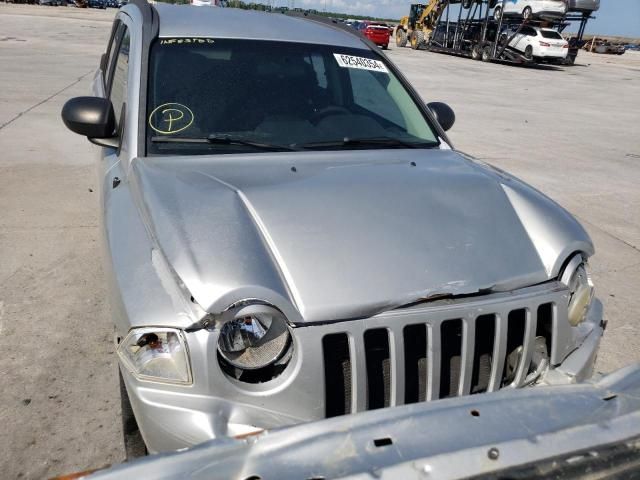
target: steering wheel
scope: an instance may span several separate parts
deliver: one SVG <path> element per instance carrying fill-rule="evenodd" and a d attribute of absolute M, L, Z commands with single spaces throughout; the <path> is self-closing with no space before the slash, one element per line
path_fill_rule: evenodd
<path fill-rule="evenodd" d="M 343 107 L 337 106 L 330 106 L 323 108 L 311 116 L 311 123 L 317 124 L 323 119 L 329 116 L 338 115 L 347 115 L 352 113 L 349 110 Z"/>

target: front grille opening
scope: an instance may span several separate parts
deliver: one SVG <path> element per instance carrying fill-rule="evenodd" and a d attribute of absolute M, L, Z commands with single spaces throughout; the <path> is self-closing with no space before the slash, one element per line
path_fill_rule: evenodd
<path fill-rule="evenodd" d="M 372 329 L 365 332 L 364 337 L 367 376 L 368 394 L 368 410 L 386 407 L 390 405 L 390 361 L 389 338 L 387 329 Z"/>
<path fill-rule="evenodd" d="M 526 321 L 526 309 L 512 310 L 508 315 L 507 342 L 507 346 L 502 385 L 505 386 L 511 384 L 515 379 L 518 367 L 522 359 Z"/>
<path fill-rule="evenodd" d="M 471 386 L 471 394 L 486 392 L 488 388 L 490 379 L 493 361 L 493 355 L 495 336 L 495 315 L 482 315 L 476 319 L 475 336 L 475 345 L 473 367 Z"/>
<path fill-rule="evenodd" d="M 539 306 L 537 312 L 537 316 L 536 337 L 544 337 L 548 355 L 551 356 L 553 323 L 553 303 L 547 303 Z"/>
<path fill-rule="evenodd" d="M 351 412 L 352 392 L 352 370 L 348 337 L 345 333 L 327 335 L 323 339 L 323 352 L 325 376 L 325 401 L 326 417 L 333 417 L 345 414 Z"/>
<path fill-rule="evenodd" d="M 403 330 L 403 335 L 405 354 L 405 404 L 421 402 L 426 401 L 427 379 L 427 326 L 424 324 L 406 326 Z"/>
<path fill-rule="evenodd" d="M 444 321 L 441 325 L 441 363 L 440 386 L 440 398 L 452 397 L 457 395 L 460 380 L 461 366 L 462 334 L 462 319 Z"/>

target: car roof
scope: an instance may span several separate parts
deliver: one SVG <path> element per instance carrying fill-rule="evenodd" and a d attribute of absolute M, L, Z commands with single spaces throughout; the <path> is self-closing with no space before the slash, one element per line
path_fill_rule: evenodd
<path fill-rule="evenodd" d="M 278 13 L 271 13 L 230 8 L 201 7 L 186 5 L 175 5 L 156 3 L 154 6 L 158 13 L 159 21 L 159 36 L 165 38 L 204 37 L 309 43 L 366 49 L 370 49 L 359 37 L 341 28 L 302 18 Z"/>

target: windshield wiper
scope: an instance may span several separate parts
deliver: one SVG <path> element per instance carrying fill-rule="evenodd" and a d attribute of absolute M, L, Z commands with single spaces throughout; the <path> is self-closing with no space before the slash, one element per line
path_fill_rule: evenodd
<path fill-rule="evenodd" d="M 155 136 L 150 139 L 152 143 L 186 143 L 203 144 L 226 145 L 237 145 L 248 146 L 264 150 L 277 151 L 295 151 L 299 149 L 288 146 L 258 142 L 228 135 L 212 134 L 206 137 L 185 137 Z"/>
<path fill-rule="evenodd" d="M 410 148 L 431 148 L 439 146 L 437 142 L 411 142 L 392 137 L 374 137 L 352 138 L 346 137 L 341 140 L 326 141 L 320 142 L 313 142 L 295 145 L 305 149 L 327 148 L 345 146 L 364 146 L 368 145 L 377 146 L 388 146 Z"/>

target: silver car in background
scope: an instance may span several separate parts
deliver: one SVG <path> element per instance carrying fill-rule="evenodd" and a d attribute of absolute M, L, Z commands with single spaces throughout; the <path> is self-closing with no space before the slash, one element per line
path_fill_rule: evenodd
<path fill-rule="evenodd" d="M 593 12 L 599 10 L 600 4 L 600 0 L 568 0 L 568 12 L 583 12 L 588 13 Z"/>
<path fill-rule="evenodd" d="M 364 411 L 517 387 L 578 383 L 590 377 L 604 327 L 601 304 L 595 298 L 587 264 L 595 249 L 585 230 L 567 211 L 515 177 L 455 150 L 445 132 L 454 122 L 453 112 L 441 102 L 425 105 L 395 66 L 372 44 L 348 27 L 294 16 L 157 4 L 136 0 L 118 11 L 111 38 L 94 80 L 94 96 L 69 99 L 61 114 L 66 125 L 102 147 L 99 162 L 106 267 L 121 375 L 125 439 L 129 455 L 180 449 L 217 437 L 247 435 L 257 431 Z"/>

